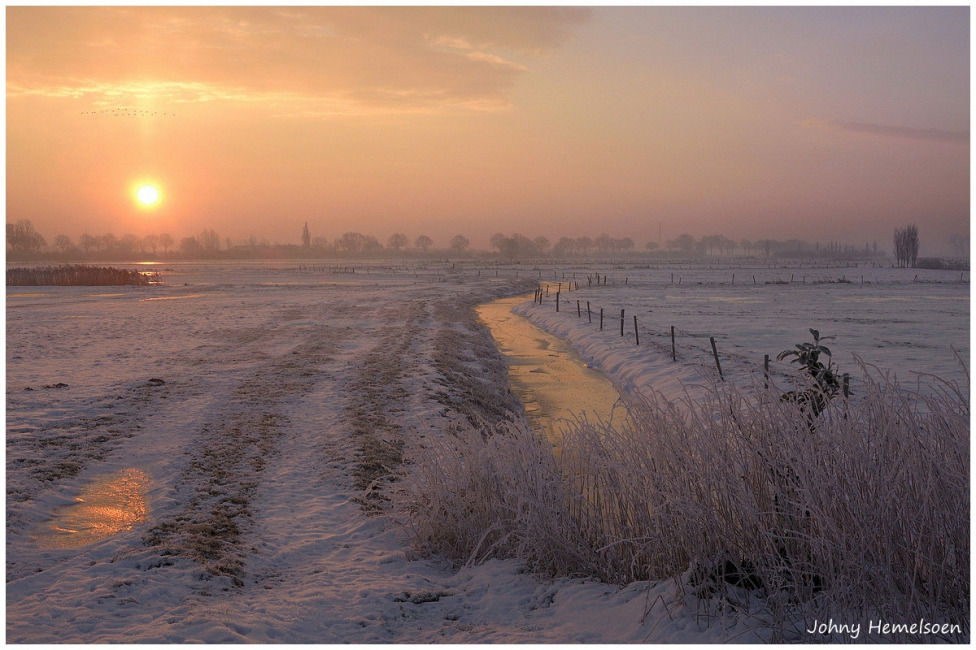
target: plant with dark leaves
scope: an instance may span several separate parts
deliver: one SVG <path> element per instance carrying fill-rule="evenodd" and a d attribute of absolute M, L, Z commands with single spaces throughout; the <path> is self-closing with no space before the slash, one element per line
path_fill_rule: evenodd
<path fill-rule="evenodd" d="M 793 356 L 790 363 L 797 363 L 803 371 L 813 379 L 816 385 L 804 391 L 790 391 L 783 395 L 782 399 L 795 402 L 805 408 L 809 406 L 810 410 L 809 415 L 811 422 L 826 408 L 826 403 L 840 391 L 840 383 L 835 365 L 831 360 L 831 350 L 821 342 L 834 337 L 821 337 L 818 330 L 811 328 L 810 331 L 813 337 L 813 343 L 798 343 L 794 349 L 785 350 L 777 355 L 777 359 L 782 360 Z M 821 354 L 827 357 L 827 363 L 821 362 Z"/>

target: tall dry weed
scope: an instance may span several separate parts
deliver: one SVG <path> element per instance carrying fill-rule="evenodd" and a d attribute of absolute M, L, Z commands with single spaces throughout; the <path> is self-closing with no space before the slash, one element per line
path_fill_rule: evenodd
<path fill-rule="evenodd" d="M 531 568 L 551 574 L 597 576 L 616 583 L 672 578 L 693 568 L 693 580 L 701 596 L 716 596 L 733 587 L 751 590 L 763 599 L 774 623 L 845 617 L 958 622 L 969 635 L 969 392 L 931 377 L 924 389 L 907 390 L 876 370 L 863 366 L 855 397 L 832 399 L 813 423 L 798 404 L 780 398 L 784 390 L 758 382 L 744 390 L 719 382 L 674 404 L 654 395 L 629 399 L 626 417 L 607 423 L 578 419 L 567 428 L 558 460 L 547 443 L 524 428 L 512 425 L 488 435 L 474 431 L 445 439 L 419 461 L 404 502 L 417 547 L 470 563 L 494 556 L 521 557 Z"/>

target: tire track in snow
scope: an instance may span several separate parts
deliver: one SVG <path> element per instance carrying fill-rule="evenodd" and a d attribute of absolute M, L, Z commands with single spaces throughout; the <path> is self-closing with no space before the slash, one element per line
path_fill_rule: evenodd
<path fill-rule="evenodd" d="M 347 398 L 347 417 L 358 446 L 356 467 L 354 471 L 355 487 L 362 493 L 358 499 L 365 513 L 378 513 L 389 499 L 384 493 L 383 486 L 395 480 L 401 470 L 404 442 L 401 423 L 395 417 L 394 410 L 403 410 L 401 405 L 410 395 L 402 380 L 411 356 L 411 350 L 420 330 L 420 323 L 426 314 L 427 302 L 417 300 L 388 315 L 387 320 L 393 323 L 382 328 L 378 334 L 379 341 L 365 356 L 362 366 L 349 386 Z"/>
<path fill-rule="evenodd" d="M 305 329 L 306 338 L 292 349 L 260 366 L 236 388 L 229 401 L 212 420 L 204 424 L 194 438 L 193 446 L 188 452 L 190 459 L 177 485 L 178 500 L 186 504 L 181 510 L 157 522 L 142 539 L 145 544 L 157 550 L 160 556 L 178 556 L 191 558 L 201 565 L 208 577 L 223 576 L 236 586 L 241 586 L 247 551 L 245 535 L 253 527 L 251 502 L 261 481 L 268 459 L 275 454 L 282 427 L 288 418 L 287 405 L 290 400 L 299 399 L 312 388 L 321 375 L 321 366 L 329 364 L 338 335 L 327 328 Z"/>

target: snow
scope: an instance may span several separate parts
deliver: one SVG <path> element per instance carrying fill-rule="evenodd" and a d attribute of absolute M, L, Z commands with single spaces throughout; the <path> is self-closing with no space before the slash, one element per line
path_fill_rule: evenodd
<path fill-rule="evenodd" d="M 632 391 L 652 386 L 671 393 L 711 372 L 707 335 L 716 335 L 727 374 L 807 338 L 807 326 L 836 336 L 835 361 L 852 352 L 904 372 L 956 373 L 950 344 L 968 358 L 968 284 L 951 271 L 912 282 L 908 270 L 864 269 L 865 284 L 812 285 L 773 285 L 757 284 L 790 271 L 760 270 L 756 285 L 724 284 L 731 270 L 682 269 L 682 285 L 671 286 L 668 269 L 603 268 L 613 285 L 581 289 L 587 271 L 570 267 L 357 264 L 355 273 L 278 263 L 160 265 L 163 286 L 102 289 L 77 287 L 7 287 L 7 412 L 6 641 L 23 643 L 244 642 L 275 643 L 755 642 L 771 639 L 761 621 L 741 612 L 716 612 L 691 594 L 685 575 L 656 584 L 609 585 L 585 578 L 548 579 L 528 573 L 515 559 L 454 568 L 439 558 L 417 557 L 402 525 L 384 506 L 383 476 L 357 487 L 364 430 L 377 437 L 369 442 L 391 453 L 401 439 L 405 458 L 461 421 L 483 418 L 513 406 L 499 359 L 490 357 L 488 334 L 461 316 L 474 305 L 504 296 L 531 294 L 540 276 L 575 275 L 579 285 L 556 314 L 551 297 L 538 307 L 529 298 L 517 311 L 572 344 L 583 359 Z M 71 503 L 94 479 L 132 468 L 148 475 L 149 518 L 130 529 L 78 548 L 40 548 L 31 536 L 61 507 Z M 577 297 L 613 311 L 627 307 L 627 337 L 611 317 L 603 333 L 574 313 Z M 682 333 L 678 364 L 670 360 L 670 324 Z M 808 308 L 829 298 L 832 311 L 815 322 Z M 641 319 L 641 347 L 633 345 L 631 314 Z"/>
<path fill-rule="evenodd" d="M 742 380 L 763 370 L 763 356 L 769 354 L 771 375 L 789 374 L 789 361 L 776 362 L 777 353 L 811 340 L 810 327 L 833 339 L 826 342 L 841 373 L 850 372 L 853 387 L 861 374 L 856 358 L 883 371 L 890 371 L 907 388 L 930 373 L 966 386 L 967 372 L 956 355 L 969 364 L 969 282 L 956 271 L 930 271 L 867 266 L 840 268 L 612 268 L 598 273 L 609 277 L 607 285 L 588 284 L 587 279 L 598 274 L 588 269 L 552 273 L 540 279 L 550 292 L 540 305 L 530 301 L 513 310 L 547 331 L 569 342 L 588 365 L 604 373 L 625 390 L 644 392 L 656 390 L 673 400 L 717 373 L 709 337 L 715 338 L 724 377 Z M 635 346 L 633 317 L 637 315 L 641 346 Z M 675 327 L 676 362 L 672 361 L 671 326 Z M 555 292 L 561 284 L 560 311 L 555 310 Z M 624 336 L 620 336 L 620 309 L 625 309 Z M 599 330 L 599 310 L 604 309 L 604 331 Z M 589 301 L 593 323 L 585 312 Z M 567 290 L 571 281 L 580 290 Z"/>

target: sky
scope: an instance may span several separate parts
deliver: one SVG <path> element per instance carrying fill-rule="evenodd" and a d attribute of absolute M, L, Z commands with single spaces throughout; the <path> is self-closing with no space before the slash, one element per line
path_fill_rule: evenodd
<path fill-rule="evenodd" d="M 56 235 L 170 233 L 176 240 L 212 227 L 223 240 L 299 243 L 305 221 L 313 237 L 335 238 L 354 230 L 386 242 L 393 232 L 432 238 L 436 249 L 460 233 L 483 249 L 494 232 L 557 238 L 608 235 L 661 244 L 682 234 L 849 243 L 891 250 L 893 229 L 917 223 L 922 254 L 947 254 L 950 235 L 970 236 L 970 7 L 354 7 L 57 7 L 6 7 L 6 220 L 29 219 L 50 244 Z M 145 206 L 135 192 L 146 183 L 158 189 L 158 200 Z"/>

